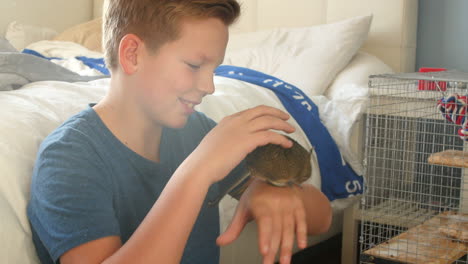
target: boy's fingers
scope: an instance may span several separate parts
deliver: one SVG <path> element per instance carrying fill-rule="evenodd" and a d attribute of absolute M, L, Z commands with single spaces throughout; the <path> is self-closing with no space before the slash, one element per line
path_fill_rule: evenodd
<path fill-rule="evenodd" d="M 264 258 L 264 263 L 269 263 L 267 264 L 274 263 L 274 262 L 276 254 L 278 251 L 281 241 L 282 231 L 281 233 L 282 227 L 281 219 L 275 218 L 277 219 L 273 219 L 272 231 L 270 244 L 269 249 L 267 254 Z"/>
<path fill-rule="evenodd" d="M 297 242 L 299 249 L 303 249 L 307 247 L 307 233 L 306 216 L 304 211 L 297 209 L 295 213 L 296 234 Z"/>
<path fill-rule="evenodd" d="M 281 119 L 286 120 L 290 118 L 289 114 L 279 109 L 273 107 L 262 105 L 252 108 L 243 111 L 239 113 L 246 116 L 247 120 L 252 120 L 265 115 L 270 115 Z"/>
<path fill-rule="evenodd" d="M 285 148 L 289 148 L 293 146 L 293 142 L 291 141 L 283 135 L 280 134 L 273 131 L 263 131 L 255 134 L 258 138 L 259 145 L 274 144 L 279 145 Z"/>
<path fill-rule="evenodd" d="M 284 217 L 283 222 L 282 236 L 281 240 L 281 244 L 280 263 L 283 264 L 289 264 L 290 262 L 293 247 L 294 239 L 294 234 L 295 234 L 294 230 L 295 220 L 293 216 L 292 215 L 288 215 Z"/>
<path fill-rule="evenodd" d="M 231 243 L 238 238 L 241 232 L 244 228 L 247 222 L 247 211 L 243 209 L 238 207 L 232 220 L 230 224 L 226 230 L 217 238 L 216 242 L 219 246 L 223 246 Z"/>
<path fill-rule="evenodd" d="M 258 240 L 260 252 L 263 256 L 266 256 L 270 249 L 270 245 L 272 230 L 273 225 L 271 217 L 267 216 L 268 217 L 261 217 L 257 219 L 258 233 Z"/>
<path fill-rule="evenodd" d="M 272 116 L 263 116 L 256 119 L 251 126 L 251 131 L 259 131 L 271 129 L 284 131 L 288 133 L 291 133 L 295 131 L 295 127 L 283 120 Z"/>

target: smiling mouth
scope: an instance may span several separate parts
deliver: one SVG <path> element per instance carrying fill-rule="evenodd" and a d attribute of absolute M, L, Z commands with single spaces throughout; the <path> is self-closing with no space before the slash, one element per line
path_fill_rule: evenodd
<path fill-rule="evenodd" d="M 186 112 L 191 113 L 194 111 L 194 107 L 200 103 L 192 101 L 185 100 L 181 98 L 179 98 L 180 101 L 185 107 Z"/>
<path fill-rule="evenodd" d="M 197 102 L 185 100 L 181 98 L 180 97 L 181 102 L 190 107 L 193 108 L 194 106 L 200 104 Z"/>

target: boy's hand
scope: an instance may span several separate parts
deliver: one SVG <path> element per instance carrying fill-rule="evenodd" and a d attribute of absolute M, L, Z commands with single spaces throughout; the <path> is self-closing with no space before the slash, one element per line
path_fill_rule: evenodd
<path fill-rule="evenodd" d="M 305 207 L 299 193 L 299 187 L 276 187 L 259 180 L 254 180 L 250 185 L 242 197 L 236 210 L 236 212 L 230 225 L 227 229 L 217 240 L 218 245 L 222 246 L 231 243 L 237 238 L 244 227 L 251 219 L 255 219 L 258 227 L 258 240 L 260 251 L 263 256 L 263 263 L 267 264 L 274 263 L 277 251 L 280 253 L 280 264 L 290 263 L 294 242 L 296 239 L 298 247 L 302 249 L 306 247 L 307 239 L 307 229 Z"/>
<path fill-rule="evenodd" d="M 205 137 L 189 158 L 204 165 L 203 169 L 206 175 L 210 175 L 212 183 L 221 180 L 251 152 L 257 147 L 271 143 L 287 147 L 292 147 L 292 142 L 282 135 L 271 130 L 279 130 L 288 133 L 294 132 L 295 128 L 290 124 L 286 122 L 290 116 L 286 113 L 278 109 L 267 106 L 259 106 L 228 116 L 221 120 Z"/>

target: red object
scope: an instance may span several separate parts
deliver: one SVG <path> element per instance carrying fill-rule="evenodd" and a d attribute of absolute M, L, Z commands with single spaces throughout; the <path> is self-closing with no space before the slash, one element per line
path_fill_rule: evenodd
<path fill-rule="evenodd" d="M 419 80 L 418 86 L 418 90 L 439 90 L 437 86 L 436 87 L 436 82 L 433 81 Z M 446 71 L 446 69 L 444 68 L 435 68 L 423 67 L 419 69 L 419 72 L 435 72 Z M 437 82 L 439 86 L 441 91 L 446 91 L 447 83 L 444 81 L 440 81 L 438 82 Z"/>

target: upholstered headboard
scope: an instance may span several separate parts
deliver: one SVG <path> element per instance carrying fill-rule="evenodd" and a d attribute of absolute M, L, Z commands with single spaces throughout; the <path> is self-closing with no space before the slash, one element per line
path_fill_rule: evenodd
<path fill-rule="evenodd" d="M 44 27 L 48 27 L 60 32 L 71 26 L 91 19 L 93 14 L 93 0 L 62 1 L 58 0 L 42 0 L 38 1 L 24 0 L 1 0 L 0 9 L 0 34 L 4 35 L 8 24 L 13 21 L 17 21 L 26 24 Z"/>
<path fill-rule="evenodd" d="M 373 14 L 373 20 L 368 40 L 362 50 L 377 56 L 396 71 L 401 72 L 413 71 L 415 66 L 417 29 L 418 0 L 412 0 L 295 0 L 239 0 L 242 4 L 242 17 L 232 29 L 233 32 L 246 32 L 281 27 L 308 26 L 333 22 L 355 16 Z M 95 4 L 94 11 L 94 16 L 100 16 L 103 0 L 94 0 Z"/>
<path fill-rule="evenodd" d="M 374 15 L 371 29 L 368 40 L 364 45 L 363 50 L 377 56 L 396 71 L 413 71 L 415 66 L 418 0 L 412 0 L 279 0 L 239 0 L 242 4 L 242 16 L 238 23 L 232 28 L 232 32 L 245 32 L 280 27 L 307 26 L 332 22 L 355 16 L 370 14 Z M 53 28 L 59 32 L 71 26 L 101 15 L 103 0 L 90 0 L 68 1 L 46 0 L 37 1 L 21 0 L 2 0 L 2 7 L 0 11 L 0 33 L 4 33 L 9 22 L 15 20 L 25 23 Z"/>

